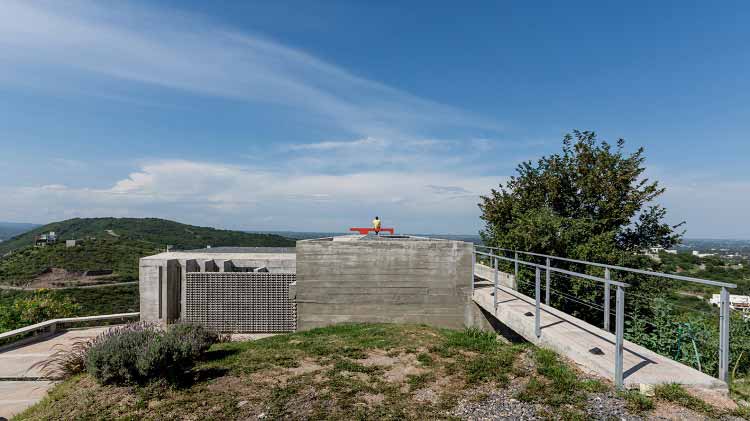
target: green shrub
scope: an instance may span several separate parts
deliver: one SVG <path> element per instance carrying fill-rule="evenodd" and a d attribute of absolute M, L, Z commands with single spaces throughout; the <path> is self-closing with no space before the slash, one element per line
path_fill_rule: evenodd
<path fill-rule="evenodd" d="M 68 298 L 55 296 L 46 294 L 45 290 L 39 290 L 31 296 L 17 299 L 10 305 L 6 306 L 0 306 L 0 332 L 11 330 L 38 323 L 48 320 L 58 318 L 70 317 L 74 316 L 80 307 Z"/>
<path fill-rule="evenodd" d="M 178 324 L 164 331 L 154 324 L 142 323 L 134 323 L 118 328 L 112 329 L 96 338 L 87 353 L 86 362 L 86 371 L 103 384 L 144 384 L 156 379 L 165 379 L 169 381 L 177 381 L 194 365 L 196 360 L 214 343 L 218 341 L 218 335 L 198 325 L 186 324 Z"/>

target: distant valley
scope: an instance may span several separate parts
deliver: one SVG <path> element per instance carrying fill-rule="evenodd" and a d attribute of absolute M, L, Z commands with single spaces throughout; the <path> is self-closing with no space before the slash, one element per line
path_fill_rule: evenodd
<path fill-rule="evenodd" d="M 31 230 L 40 226 L 38 224 L 24 223 L 0 222 L 0 242 L 4 241 L 18 235 Z"/>

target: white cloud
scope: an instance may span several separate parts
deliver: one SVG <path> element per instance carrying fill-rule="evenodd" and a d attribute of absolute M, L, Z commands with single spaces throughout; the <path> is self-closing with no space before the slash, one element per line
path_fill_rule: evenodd
<path fill-rule="evenodd" d="M 281 228 L 302 230 L 307 229 L 343 230 L 376 214 L 380 215 L 399 229 L 415 232 L 474 232 L 479 228 L 477 198 L 504 179 L 500 177 L 478 177 L 439 173 L 366 172 L 343 175 L 288 175 L 250 168 L 214 163 L 187 161 L 160 161 L 148 164 L 106 189 L 72 188 L 61 186 L 45 186 L 33 188 L 6 188 L 1 192 L 11 205 L 1 210 L 3 219 L 45 220 L 66 217 L 71 210 L 76 209 L 76 216 L 159 216 L 211 225 L 263 229 Z"/>
<path fill-rule="evenodd" d="M 323 151 L 341 149 L 357 149 L 365 147 L 369 149 L 372 148 L 383 148 L 389 143 L 382 139 L 378 139 L 370 137 L 364 138 L 352 141 L 328 141 L 304 144 L 293 144 L 287 147 L 288 150 L 299 151 L 305 151 L 309 150 L 318 151 Z"/>

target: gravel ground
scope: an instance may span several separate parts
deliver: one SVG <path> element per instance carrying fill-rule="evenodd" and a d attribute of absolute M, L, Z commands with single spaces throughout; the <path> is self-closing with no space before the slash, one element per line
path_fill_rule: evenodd
<path fill-rule="evenodd" d="M 537 412 L 544 407 L 538 404 L 522 402 L 512 397 L 516 393 L 507 389 L 505 390 L 496 390 L 488 393 L 487 398 L 480 401 L 476 401 L 471 399 L 462 399 L 450 414 L 462 419 L 475 420 L 534 420 L 541 419 Z"/>
<path fill-rule="evenodd" d="M 623 399 L 617 398 L 613 392 L 606 392 L 608 393 L 589 394 L 586 405 L 586 413 L 594 420 L 625 420 L 629 421 L 644 420 L 641 416 L 630 414 L 625 407 L 626 403 Z"/>
<path fill-rule="evenodd" d="M 560 411 L 541 404 L 522 402 L 514 398 L 515 391 L 506 389 L 491 391 L 487 394 L 487 398 L 479 401 L 470 398 L 462 400 L 450 415 L 469 420 L 533 420 L 548 419 L 550 415 Z M 600 394 L 590 394 L 585 406 L 585 411 L 589 419 L 607 421 L 613 420 L 626 421 L 640 421 L 645 419 L 627 412 L 624 400 L 618 398 L 612 393 L 602 393 Z"/>

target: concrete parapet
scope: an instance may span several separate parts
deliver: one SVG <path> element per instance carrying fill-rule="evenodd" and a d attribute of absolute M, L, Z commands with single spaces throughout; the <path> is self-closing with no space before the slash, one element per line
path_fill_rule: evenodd
<path fill-rule="evenodd" d="M 483 279 L 494 283 L 494 268 L 478 263 L 475 266 L 475 275 Z M 514 275 L 498 270 L 498 279 L 499 285 L 510 288 L 516 290 L 518 289 L 516 280 Z"/>

